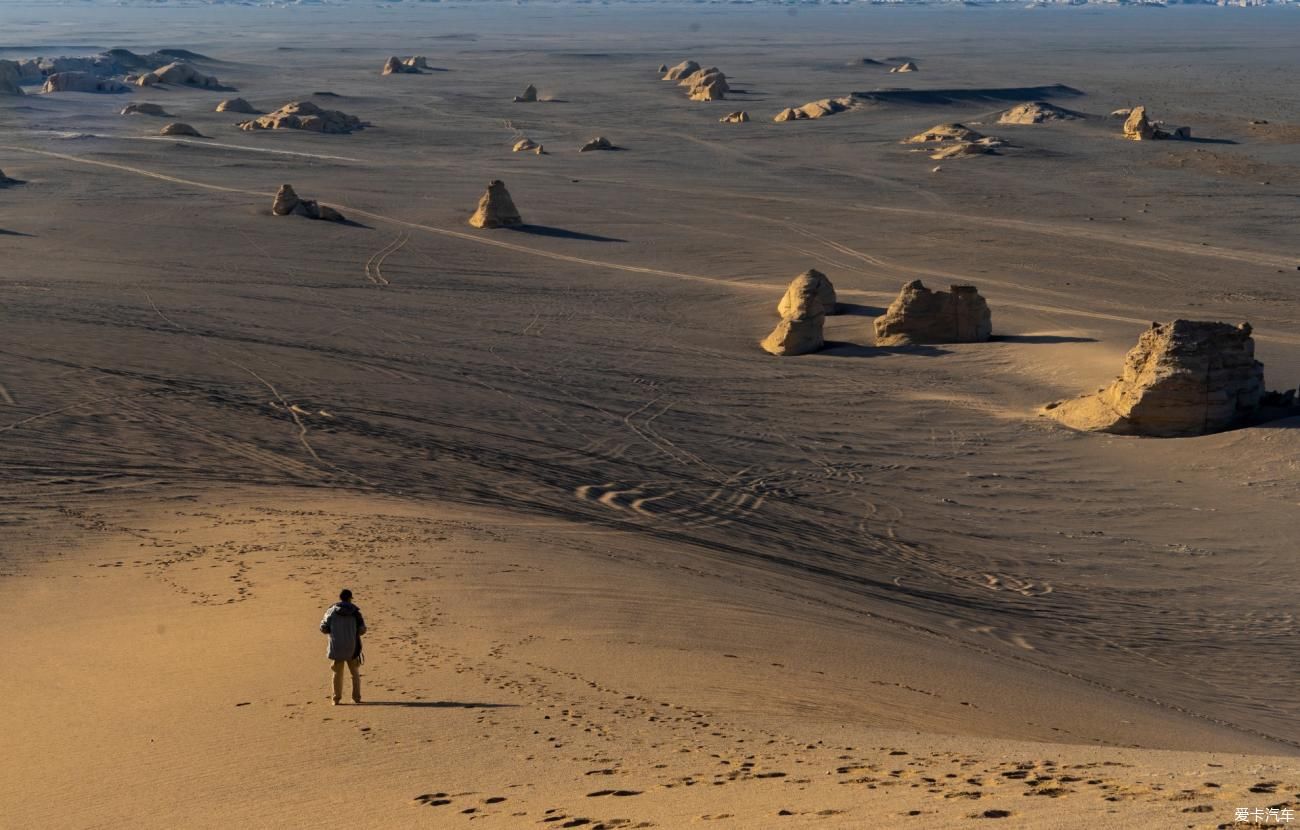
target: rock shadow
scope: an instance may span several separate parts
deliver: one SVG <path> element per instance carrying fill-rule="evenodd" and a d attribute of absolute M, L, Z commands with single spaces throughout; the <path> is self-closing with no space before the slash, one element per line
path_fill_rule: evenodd
<path fill-rule="evenodd" d="M 935 357 L 950 354 L 950 351 L 929 345 L 889 346 L 880 347 L 874 346 L 867 346 L 845 342 L 827 341 L 824 348 L 816 353 L 834 357 L 868 358 L 881 357 L 898 354 Z"/>
<path fill-rule="evenodd" d="M 1173 139 L 1187 143 L 1211 144 L 1220 145 L 1237 145 L 1241 143 L 1237 141 L 1229 139 L 1222 139 L 1199 137 L 1190 137 L 1183 139 Z"/>
<path fill-rule="evenodd" d="M 460 708 L 469 709 L 492 708 L 517 708 L 518 704 L 509 704 L 451 701 L 365 701 L 356 705 L 367 706 L 391 706 L 413 708 Z"/>
<path fill-rule="evenodd" d="M 905 88 L 883 89 L 853 92 L 851 97 L 883 103 L 906 104 L 928 106 L 991 102 L 1023 102 L 1084 95 L 1083 91 L 1061 84 L 1043 86 L 999 88 L 992 87 L 935 89 L 923 90 Z"/>
<path fill-rule="evenodd" d="M 836 305 L 836 312 L 834 316 L 865 316 L 874 317 L 883 315 L 886 311 L 886 308 L 859 304 L 838 302 Z"/>
<path fill-rule="evenodd" d="M 1087 337 L 1060 336 L 1048 335 L 994 335 L 989 340 L 993 342 L 1006 342 L 1040 344 L 1069 343 L 1087 343 L 1098 342 L 1095 338 Z"/>
<path fill-rule="evenodd" d="M 628 240 L 590 234 L 559 228 L 547 226 L 524 224 L 526 225 L 508 226 L 508 230 L 537 236 L 584 241 L 601 242 L 613 242 L 624 243 Z"/>

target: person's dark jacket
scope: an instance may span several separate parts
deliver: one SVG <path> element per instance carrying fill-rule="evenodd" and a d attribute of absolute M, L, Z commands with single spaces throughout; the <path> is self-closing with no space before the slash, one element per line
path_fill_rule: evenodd
<path fill-rule="evenodd" d="M 350 602 L 339 602 L 329 608 L 320 624 L 320 631 L 329 636 L 327 656 L 331 660 L 347 660 L 360 658 L 362 654 L 362 645 L 361 636 L 366 633 L 366 626 L 360 609 Z"/>

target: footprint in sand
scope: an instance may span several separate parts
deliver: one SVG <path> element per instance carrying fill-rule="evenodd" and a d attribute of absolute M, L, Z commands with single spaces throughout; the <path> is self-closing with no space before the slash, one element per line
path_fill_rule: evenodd
<path fill-rule="evenodd" d="M 597 791 L 587 794 L 587 797 L 596 797 L 609 796 L 624 797 L 640 795 L 643 791 L 621 790 L 613 790 L 608 789 Z"/>

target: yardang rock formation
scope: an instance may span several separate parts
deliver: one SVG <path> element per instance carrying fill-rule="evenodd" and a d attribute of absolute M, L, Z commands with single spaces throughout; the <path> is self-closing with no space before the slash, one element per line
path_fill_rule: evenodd
<path fill-rule="evenodd" d="M 683 78 L 697 71 L 701 68 L 699 64 L 692 60 L 686 60 L 671 68 L 666 71 L 662 78 L 665 81 L 679 81 Z"/>
<path fill-rule="evenodd" d="M 919 279 L 903 285 L 898 297 L 892 302 L 885 314 L 873 321 L 878 346 L 978 342 L 987 341 L 991 336 L 991 313 L 985 300 L 974 286 L 953 285 L 950 292 L 930 291 Z"/>
<path fill-rule="evenodd" d="M 832 283 L 823 273 L 814 269 L 810 269 L 797 276 L 790 284 L 777 306 L 778 314 L 783 318 L 801 316 L 801 310 L 806 308 L 810 298 L 816 298 L 825 314 L 832 315 L 838 311 L 837 296 Z"/>
<path fill-rule="evenodd" d="M 959 123 L 947 123 L 938 125 L 906 139 L 902 143 L 913 144 L 944 142 L 974 142 L 984 137 L 982 134 Z"/>
<path fill-rule="evenodd" d="M 251 131 L 271 129 L 296 129 L 324 133 L 338 134 L 347 133 L 364 128 L 365 124 L 357 117 L 335 110 L 324 109 L 311 102 L 292 102 L 269 114 L 250 120 L 238 123 L 240 129 Z"/>
<path fill-rule="evenodd" d="M 579 152 L 585 152 L 597 150 L 613 150 L 615 147 L 610 140 L 602 136 L 597 136 L 584 144 L 579 148 Z"/>
<path fill-rule="evenodd" d="M 142 87 L 155 85 L 161 83 L 211 89 L 224 89 L 217 78 L 200 73 L 192 66 L 184 62 L 176 61 L 152 71 L 141 74 L 135 80 L 135 84 Z"/>
<path fill-rule="evenodd" d="M 781 122 L 810 119 L 817 119 L 851 109 L 853 105 L 852 97 L 845 97 L 822 99 L 794 108 L 788 108 L 783 110 L 774 117 L 774 121 Z"/>
<path fill-rule="evenodd" d="M 745 111 L 738 111 L 727 114 L 718 120 L 722 123 L 746 123 L 750 121 L 749 113 Z"/>
<path fill-rule="evenodd" d="M 522 94 L 513 98 L 513 102 L 518 103 L 530 103 L 538 101 L 538 91 L 534 85 L 529 84 Z"/>
<path fill-rule="evenodd" d="M 256 114 L 260 111 L 255 108 L 247 101 L 241 97 L 230 99 L 225 99 L 218 104 L 215 109 L 216 112 L 231 112 L 241 114 Z"/>
<path fill-rule="evenodd" d="M 722 100 L 730 89 L 725 74 L 715 67 L 700 69 L 680 79 L 679 86 L 687 87 L 689 99 L 695 101 L 705 101 Z"/>
<path fill-rule="evenodd" d="M 344 221 L 344 217 L 334 209 L 321 205 L 315 200 L 300 199 L 290 184 L 282 184 L 275 195 L 272 207 L 272 214 L 279 216 L 297 215 L 312 219 L 339 222 Z"/>
<path fill-rule="evenodd" d="M 57 73 L 47 76 L 41 91 L 43 93 L 70 92 L 78 92 L 112 94 L 130 92 L 132 88 L 125 84 L 115 80 L 99 77 L 88 72 L 80 71 L 70 71 Z"/>
<path fill-rule="evenodd" d="M 480 200 L 476 210 L 469 220 L 469 224 L 477 228 L 496 228 L 521 225 L 523 221 L 512 199 L 503 182 L 499 180 L 493 180 Z"/>
<path fill-rule="evenodd" d="M 160 135 L 167 136 L 182 136 L 203 137 L 193 126 L 186 123 L 180 122 L 173 122 L 163 127 L 160 131 Z"/>
<path fill-rule="evenodd" d="M 765 351 L 778 356 L 794 356 L 815 352 L 825 346 L 823 333 L 826 311 L 820 296 L 823 292 L 822 284 L 830 285 L 824 276 L 810 270 L 795 279 L 778 305 L 782 318 L 775 328 L 760 344 Z"/>
<path fill-rule="evenodd" d="M 1144 106 L 1137 106 L 1130 111 L 1123 126 L 1123 137 L 1132 140 L 1148 140 L 1187 139 L 1191 138 L 1191 127 L 1176 127 L 1171 130 L 1167 129 L 1160 123 L 1153 123 L 1148 120 Z"/>
<path fill-rule="evenodd" d="M 1258 409 L 1264 393 L 1263 365 L 1255 359 L 1250 324 L 1233 325 L 1180 319 L 1167 324 L 1153 323 L 1126 357 L 1121 377 L 1095 394 L 1048 405 L 1046 413 L 1074 429 L 1122 434 L 1167 437 L 1199 435 L 1228 429 L 1249 419 Z"/>
<path fill-rule="evenodd" d="M 169 117 L 169 113 L 167 113 L 161 105 L 150 103 L 131 103 L 124 107 L 119 113 L 124 116 L 140 114 L 151 116 Z"/>
<path fill-rule="evenodd" d="M 0 95 L 24 95 L 22 88 L 23 78 L 17 62 L 8 60 L 0 60 Z"/>
<path fill-rule="evenodd" d="M 1027 102 L 1016 106 L 1002 113 L 997 122 L 1001 124 L 1036 124 L 1056 120 L 1070 120 L 1082 117 L 1077 113 L 1046 102 Z"/>

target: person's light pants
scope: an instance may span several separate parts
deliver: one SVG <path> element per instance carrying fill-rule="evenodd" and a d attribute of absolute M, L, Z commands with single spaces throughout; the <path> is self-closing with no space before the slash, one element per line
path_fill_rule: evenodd
<path fill-rule="evenodd" d="M 334 660 L 332 664 L 333 674 L 333 701 L 337 703 L 341 700 L 343 681 L 343 673 L 345 664 L 351 674 L 352 694 L 353 701 L 359 703 L 361 699 L 361 690 L 359 669 L 361 664 L 360 658 L 346 660 Z"/>

